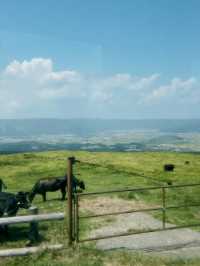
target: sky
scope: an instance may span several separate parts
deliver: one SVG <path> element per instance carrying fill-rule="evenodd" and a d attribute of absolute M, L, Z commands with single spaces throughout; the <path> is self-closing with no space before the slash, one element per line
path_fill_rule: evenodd
<path fill-rule="evenodd" d="M 200 118 L 200 1 L 196 0 L 124 0 L 78 0 L 36 0 L 32 1 L 22 0 L 1 1 L 0 12 L 0 118 L 122 118 L 126 119 L 163 118 Z"/>

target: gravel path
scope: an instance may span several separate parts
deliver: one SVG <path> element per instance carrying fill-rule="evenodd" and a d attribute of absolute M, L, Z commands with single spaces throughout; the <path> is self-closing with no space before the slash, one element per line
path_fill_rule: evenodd
<path fill-rule="evenodd" d="M 147 233 L 129 236 L 119 237 L 101 240 L 97 241 L 96 244 L 97 248 L 102 250 L 121 249 L 137 250 L 140 251 L 150 252 L 155 255 L 170 256 L 180 256 L 181 258 L 200 257 L 200 233 L 194 231 L 190 229 L 176 229 L 176 230 L 156 232 L 152 233 Z M 162 228 L 162 222 L 156 219 L 149 214 L 145 213 L 133 213 L 131 214 L 121 215 L 117 216 L 115 220 L 107 225 L 101 227 L 101 228 L 93 230 L 90 235 L 91 237 L 95 237 L 121 233 L 145 229 L 151 229 Z M 166 224 L 167 227 L 174 226 L 171 224 Z"/>

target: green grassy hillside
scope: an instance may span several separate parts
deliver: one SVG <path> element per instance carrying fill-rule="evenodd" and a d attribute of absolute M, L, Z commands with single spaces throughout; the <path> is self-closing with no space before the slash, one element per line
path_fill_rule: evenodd
<path fill-rule="evenodd" d="M 40 178 L 59 176 L 66 174 L 67 164 L 67 157 L 74 155 L 81 162 L 76 164 L 74 171 L 78 178 L 83 179 L 86 184 L 86 191 L 90 192 L 95 191 L 108 190 L 120 188 L 141 187 L 162 185 L 169 181 L 173 181 L 173 184 L 194 183 L 200 183 L 200 154 L 177 153 L 155 152 L 117 153 L 71 152 L 60 151 L 56 152 L 31 153 L 11 155 L 0 155 L 0 176 L 8 186 L 8 191 L 16 192 L 21 190 L 30 191 L 35 182 Z M 82 246 L 73 250 L 67 250 L 50 254 L 48 253 L 32 256 L 26 258 L 8 259 L 2 259 L 2 265 L 112 265 L 170 265 L 171 262 L 165 259 L 150 258 L 142 255 L 129 252 L 104 252 L 96 251 L 94 247 L 90 245 L 89 247 Z M 43 237 L 43 243 L 67 243 L 67 233 L 66 222 L 45 222 L 40 225 L 40 231 Z M 183 204 L 188 204 L 194 202 L 200 202 L 200 187 L 196 188 L 180 189 L 167 189 L 167 204 L 172 205 Z M 200 214 L 199 208 L 186 208 L 167 213 L 167 221 L 178 224 L 191 223 L 199 222 Z M 38 206 L 40 213 L 55 211 L 63 211 L 66 207 L 66 203 L 59 200 L 61 196 L 59 192 L 47 193 L 48 202 L 43 203 L 41 196 L 35 196 L 34 205 Z M 2 249 L 8 247 L 17 247 L 24 246 L 27 241 L 26 231 L 28 230 L 27 225 L 10 227 L 10 235 L 9 240 L 5 240 L 1 235 L 0 240 L 0 245 Z M 132 200 L 142 202 L 147 205 L 154 205 L 159 206 L 161 203 L 161 195 L 160 191 L 151 191 L 143 193 L 118 193 L 117 196 L 128 200 Z M 162 170 L 165 163 L 173 163 L 176 171 L 167 173 Z M 195 261 L 183 262 L 177 261 L 172 265 L 200 265 Z M 84 235 L 92 225 L 88 223 L 81 224 Z M 26 211 L 20 211 L 20 215 L 26 213 Z M 159 214 L 155 213 L 156 217 L 160 218 Z M 189 160 L 189 164 L 184 163 Z M 114 261 L 111 256 L 115 257 Z"/>

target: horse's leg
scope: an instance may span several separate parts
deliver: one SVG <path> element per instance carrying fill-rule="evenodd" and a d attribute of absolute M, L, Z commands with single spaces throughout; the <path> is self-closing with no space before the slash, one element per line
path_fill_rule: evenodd
<path fill-rule="evenodd" d="M 46 192 L 44 192 L 42 193 L 43 201 L 44 203 L 46 200 Z"/>
<path fill-rule="evenodd" d="M 30 202 L 32 203 L 32 201 L 33 201 L 36 194 L 34 192 L 30 192 L 28 196 Z"/>
<path fill-rule="evenodd" d="M 8 230 L 8 225 L 1 225 L 0 228 L 0 235 L 4 235 L 3 236 L 7 238 L 5 239 L 7 239 L 9 235 Z"/>
<path fill-rule="evenodd" d="M 62 196 L 61 200 L 65 200 L 66 194 L 66 189 L 67 188 L 63 187 L 61 189 Z"/>
<path fill-rule="evenodd" d="M 8 225 L 5 225 L 4 228 L 5 235 L 8 239 L 9 234 L 8 227 Z"/>

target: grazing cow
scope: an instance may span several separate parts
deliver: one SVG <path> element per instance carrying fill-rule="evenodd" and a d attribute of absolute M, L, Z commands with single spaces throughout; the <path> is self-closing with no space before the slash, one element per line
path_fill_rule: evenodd
<path fill-rule="evenodd" d="M 46 192 L 50 192 L 60 190 L 62 195 L 61 201 L 62 200 L 64 200 L 66 195 L 67 179 L 67 177 L 65 176 L 63 177 L 58 177 L 54 178 L 42 179 L 38 180 L 33 187 L 29 195 L 29 200 L 32 202 L 36 194 L 41 194 L 43 198 L 43 201 L 46 201 Z M 85 185 L 84 182 L 78 179 L 74 176 L 73 175 L 72 183 L 73 191 L 75 192 L 77 191 L 77 187 L 79 187 L 84 190 L 85 189 Z"/>
<path fill-rule="evenodd" d="M 164 170 L 167 171 L 173 171 L 175 167 L 173 164 L 165 164 L 164 166 Z"/>
<path fill-rule="evenodd" d="M 1 217 L 5 214 L 7 214 L 7 216 L 15 216 L 19 208 L 23 208 L 27 209 L 30 207 L 30 203 L 27 197 L 29 193 L 27 192 L 19 192 L 16 194 L 4 192 L 0 192 L 0 217 Z"/>
<path fill-rule="evenodd" d="M 18 192 L 16 195 L 11 193 L 1 192 L 0 193 L 0 217 L 2 217 L 4 215 L 10 216 L 14 216 L 16 215 L 19 208 L 23 208 L 28 209 L 30 206 L 29 199 L 28 201 L 27 197 L 29 193 L 27 192 Z M 8 226 L 6 225 L 2 225 L 4 226 L 0 226 L 0 232 L 4 234 L 8 235 Z"/>
<path fill-rule="evenodd" d="M 173 185 L 173 182 L 171 181 L 167 181 L 167 185 L 169 185 L 169 186 Z"/>
<path fill-rule="evenodd" d="M 0 179 L 0 191 L 1 193 L 3 189 L 7 189 L 7 187 L 3 181 L 4 180 Z"/>

